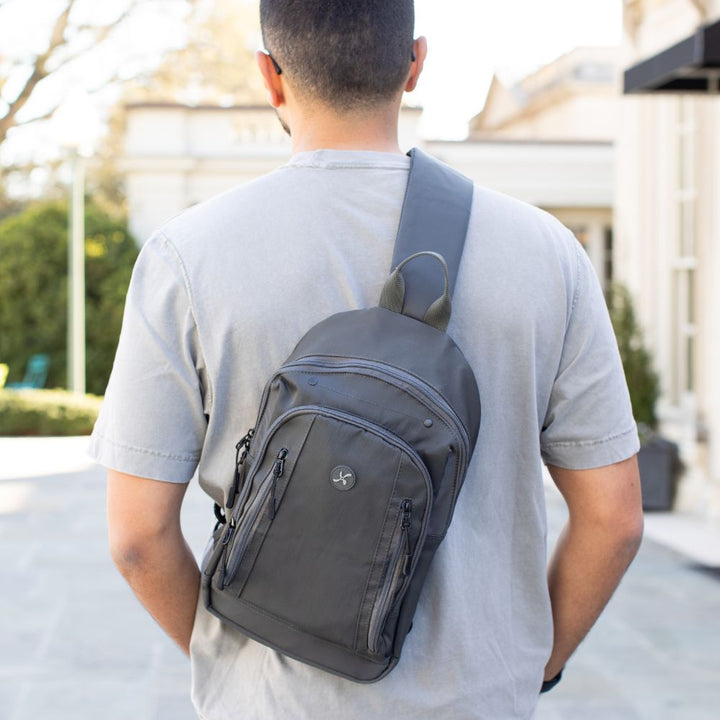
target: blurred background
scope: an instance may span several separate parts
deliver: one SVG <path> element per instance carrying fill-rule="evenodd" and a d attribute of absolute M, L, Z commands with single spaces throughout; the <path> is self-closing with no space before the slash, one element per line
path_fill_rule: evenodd
<path fill-rule="evenodd" d="M 430 55 L 418 90 L 405 98 L 400 127 L 401 147 L 420 146 L 480 183 L 543 208 L 571 228 L 588 253 L 606 293 L 642 437 L 641 467 L 648 534 L 702 569 L 714 589 L 720 570 L 720 369 L 720 281 L 720 0 L 416 0 L 416 35 L 427 35 Z M 255 0 L 0 0 L 0 437 L 0 526 L 0 539 L 20 578 L 15 551 L 33 524 L 37 553 L 50 541 L 36 510 L 60 489 L 43 490 L 45 480 L 58 475 L 88 491 L 90 472 L 75 437 L 63 446 L 30 439 L 89 433 L 110 373 L 131 269 L 140 246 L 159 225 L 185 208 L 285 163 L 291 147 L 266 99 L 252 55 L 262 47 Z M 718 713 L 669 705 L 677 714 L 627 714 L 605 707 L 596 717 L 715 718 Z M 0 676 L 0 710 L 10 696 L 15 719 L 46 711 L 51 702 L 35 706 L 4 692 Z M 703 642 L 720 642 L 720 608 L 713 604 L 712 623 L 687 650 L 694 660 Z M 718 709 L 719 695 L 707 696 L 708 682 L 720 687 L 720 651 L 715 650 L 699 694 Z M 100 533 L 103 525 L 92 517 L 60 561 L 71 562 L 83 548 L 83 533 Z M 71 702 L 67 717 L 112 717 L 108 714 L 82 715 Z M 171 700 L 166 717 L 185 717 Z M 66 486 L 62 498 L 76 497 Z"/>
<path fill-rule="evenodd" d="M 656 440 L 655 430 L 678 448 L 662 447 L 676 476 L 681 459 L 684 470 L 671 494 L 677 508 L 704 515 L 720 516 L 720 379 L 716 377 L 720 348 L 712 319 L 720 309 L 719 273 L 720 101 L 718 97 L 719 0 L 569 0 L 486 2 L 417 0 L 417 33 L 429 37 L 430 55 L 419 89 L 407 97 L 401 120 L 401 146 L 421 146 L 483 184 L 547 209 L 573 230 L 589 254 L 609 297 L 644 439 Z M 6 384 L 31 381 L 29 360 L 37 364 L 35 383 L 103 394 L 111 366 L 129 273 L 138 247 L 163 221 L 193 204 L 275 168 L 289 157 L 289 143 L 268 104 L 252 56 L 261 44 L 256 0 L 0 0 L 0 363 L 7 366 Z"/>

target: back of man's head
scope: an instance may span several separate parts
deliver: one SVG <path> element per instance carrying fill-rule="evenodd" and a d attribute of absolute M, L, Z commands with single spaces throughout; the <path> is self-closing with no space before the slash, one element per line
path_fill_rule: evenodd
<path fill-rule="evenodd" d="M 408 77 L 412 57 L 414 22 L 414 0 L 261 0 L 260 7 L 264 43 L 297 93 L 309 100 L 318 101 L 341 112 L 361 110 L 380 102 L 392 100 L 400 94 Z"/>

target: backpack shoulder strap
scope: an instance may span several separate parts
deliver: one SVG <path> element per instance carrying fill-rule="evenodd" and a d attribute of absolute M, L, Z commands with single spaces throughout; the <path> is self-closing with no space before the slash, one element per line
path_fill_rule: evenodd
<path fill-rule="evenodd" d="M 447 288 L 450 298 L 454 290 L 469 223 L 474 188 L 471 180 L 416 148 L 409 152 L 411 163 L 407 186 L 391 268 L 396 269 L 405 260 L 419 252 L 431 252 L 441 255 L 447 266 Z M 444 293 L 445 279 L 436 259 L 426 254 L 401 267 L 405 290 L 402 313 L 421 320 L 426 319 L 429 309 Z"/>

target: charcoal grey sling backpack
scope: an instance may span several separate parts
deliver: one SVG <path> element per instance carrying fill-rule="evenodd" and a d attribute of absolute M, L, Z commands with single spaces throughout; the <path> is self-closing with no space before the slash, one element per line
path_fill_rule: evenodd
<path fill-rule="evenodd" d="M 203 562 L 203 598 L 209 611 L 250 637 L 300 661 L 358 682 L 378 681 L 397 664 L 434 551 L 446 534 L 479 430 L 480 404 L 475 376 L 463 355 L 445 331 L 451 314 L 451 298 L 466 235 L 473 192 L 472 182 L 419 151 L 414 150 L 391 272 L 377 307 L 334 314 L 310 329 L 266 385 L 255 425 L 236 445 L 235 473 L 223 507 L 216 506 L 217 524 Z"/>

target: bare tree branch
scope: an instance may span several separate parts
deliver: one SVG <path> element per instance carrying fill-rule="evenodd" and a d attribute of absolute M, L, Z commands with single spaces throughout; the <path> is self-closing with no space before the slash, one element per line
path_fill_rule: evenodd
<path fill-rule="evenodd" d="M 15 123 L 16 114 L 23 108 L 30 98 L 36 86 L 48 75 L 47 64 L 54 52 L 66 42 L 65 34 L 69 23 L 69 17 L 76 0 L 68 0 L 65 8 L 57 18 L 55 22 L 47 49 L 41 55 L 36 58 L 32 71 L 25 82 L 20 92 L 13 101 L 9 102 L 9 108 L 7 112 L 0 120 L 0 144 L 4 141 L 8 131 Z"/>
<path fill-rule="evenodd" d="M 84 25 L 78 26 L 77 30 L 91 30 L 96 33 L 92 41 L 96 44 L 103 42 L 113 31 L 116 28 L 124 22 L 137 8 L 141 6 L 143 0 L 132 0 L 126 7 L 124 11 L 111 23 L 102 26 Z"/>
<path fill-rule="evenodd" d="M 41 166 L 46 169 L 51 170 L 55 170 L 61 166 L 63 161 L 62 159 L 54 159 L 56 160 L 44 161 L 40 164 L 33 162 L 20 164 L 18 163 L 7 165 L 3 167 L 3 174 L 7 176 L 14 173 L 19 173 L 25 176 L 35 169 Z"/>
<path fill-rule="evenodd" d="M 127 0 L 123 10 L 116 18 L 104 24 L 82 24 L 70 22 L 70 16 L 78 0 L 64 0 L 64 6 L 54 22 L 48 43 L 44 52 L 23 62 L 0 56 L 3 66 L 0 72 L 0 94 L 10 77 L 16 78 L 25 71 L 27 75 L 17 95 L 11 100 L 4 98 L 0 102 L 0 145 L 4 142 L 10 129 L 16 126 L 24 126 L 49 118 L 54 111 L 54 107 L 42 114 L 28 119 L 18 120 L 18 115 L 34 95 L 36 88 L 44 79 L 84 56 L 109 38 L 117 28 L 144 4 L 148 4 L 150 0 Z M 127 80 L 117 73 L 104 81 L 101 87 L 90 89 L 90 93 L 96 92 L 106 85 Z M 175 0 L 179 3 L 191 7 L 197 4 L 198 0 Z M 77 39 L 84 47 L 69 51 Z M 0 0 L 0 9 L 4 6 L 18 0 Z M 78 33 L 86 35 L 81 38 Z"/>
<path fill-rule="evenodd" d="M 124 22 L 141 4 L 143 0 L 133 0 L 121 14 L 113 22 L 103 26 L 87 25 L 82 25 L 75 27 L 79 31 L 90 31 L 94 33 L 89 46 L 97 46 L 106 40 L 114 30 Z M 61 61 L 53 65 L 52 72 L 55 72 L 77 60 L 88 52 L 88 47 L 84 47 L 76 52 L 63 58 Z"/>
<path fill-rule="evenodd" d="M 22 127 L 40 121 L 49 119 L 54 113 L 56 108 L 53 108 L 42 114 L 28 119 L 18 121 L 17 119 L 13 124 L 13 127 Z"/>
<path fill-rule="evenodd" d="M 125 81 L 120 72 L 116 72 L 106 78 L 98 85 L 96 87 L 87 89 L 87 94 L 92 95 L 99 92 L 109 85 L 116 83 Z M 21 127 L 45 120 L 49 120 L 57 109 L 53 107 L 44 113 L 30 118 L 18 121 L 17 119 L 12 126 L 16 127 Z"/>

